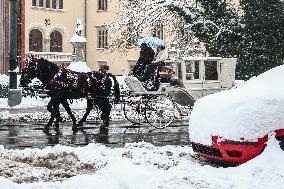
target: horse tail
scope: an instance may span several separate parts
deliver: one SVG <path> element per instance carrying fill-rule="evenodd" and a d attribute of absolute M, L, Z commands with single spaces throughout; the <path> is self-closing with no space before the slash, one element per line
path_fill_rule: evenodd
<path fill-rule="evenodd" d="M 108 73 L 108 76 L 112 78 L 114 83 L 113 90 L 114 88 L 114 94 L 116 102 L 119 102 L 120 100 L 120 91 L 119 84 L 116 78 L 116 76 L 110 73 Z"/>

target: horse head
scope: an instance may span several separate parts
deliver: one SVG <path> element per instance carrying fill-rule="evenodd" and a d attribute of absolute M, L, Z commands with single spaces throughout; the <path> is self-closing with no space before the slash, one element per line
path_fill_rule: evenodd
<path fill-rule="evenodd" d="M 21 72 L 20 85 L 21 86 L 27 86 L 30 82 L 31 84 L 32 79 L 36 78 L 37 76 L 37 69 L 38 59 L 32 56 L 30 56 L 26 61 L 24 68 Z"/>

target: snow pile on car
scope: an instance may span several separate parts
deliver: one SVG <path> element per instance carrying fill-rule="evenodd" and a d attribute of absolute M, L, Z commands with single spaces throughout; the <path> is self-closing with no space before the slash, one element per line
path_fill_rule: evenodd
<path fill-rule="evenodd" d="M 237 88 L 213 94 L 200 99 L 195 103 L 189 123 L 189 133 L 192 141 L 204 144 L 211 145 L 211 136 L 220 136 L 225 139 L 234 140 L 239 140 L 243 138 L 247 140 L 254 140 L 267 134 L 275 130 L 284 128 L 284 66 L 282 65 L 268 71 L 256 77 L 250 79 L 241 86 Z"/>

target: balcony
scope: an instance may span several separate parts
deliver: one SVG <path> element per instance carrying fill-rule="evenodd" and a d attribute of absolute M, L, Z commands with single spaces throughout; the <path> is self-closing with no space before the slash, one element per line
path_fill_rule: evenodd
<path fill-rule="evenodd" d="M 35 52 L 31 51 L 26 53 L 26 58 L 28 58 L 28 56 L 32 55 L 36 58 L 43 58 L 48 60 L 54 63 L 59 65 L 62 64 L 68 65 L 73 61 L 74 61 L 75 56 L 71 53 L 53 52 Z"/>

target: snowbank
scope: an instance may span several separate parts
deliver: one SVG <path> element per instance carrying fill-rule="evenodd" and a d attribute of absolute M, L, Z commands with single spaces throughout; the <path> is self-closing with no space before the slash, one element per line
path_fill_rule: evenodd
<path fill-rule="evenodd" d="M 91 69 L 87 66 L 86 62 L 79 61 L 77 62 L 72 62 L 67 68 L 73 71 L 80 72 L 85 72 L 83 73 L 90 72 L 91 72 Z"/>
<path fill-rule="evenodd" d="M 268 133 L 277 129 L 283 129 L 284 116 L 284 66 L 279 66 L 249 80 L 243 85 L 237 88 L 210 95 L 200 99 L 196 102 L 189 122 L 189 132 L 191 140 L 200 143 L 210 145 L 211 143 L 211 136 L 220 136 L 226 139 L 239 140 L 242 136 L 246 139 L 255 139 L 259 137 L 262 137 Z"/>
<path fill-rule="evenodd" d="M 48 189 L 52 188 L 61 189 L 67 188 L 72 189 L 89 189 L 93 188 L 114 189 L 123 189 L 127 188 L 136 189 L 156 189 L 160 188 L 167 189 L 179 188 L 177 189 L 199 188 L 222 189 L 242 189 L 246 188 L 257 189 L 265 189 L 270 188 L 279 189 L 283 188 L 284 176 L 284 165 L 281 163 L 284 158 L 284 153 L 280 149 L 277 141 L 272 138 L 264 152 L 259 156 L 245 164 L 238 167 L 224 168 L 217 168 L 206 165 L 201 165 L 199 161 L 195 159 L 191 147 L 173 146 L 156 147 L 147 143 L 138 143 L 128 144 L 123 148 L 117 148 L 113 149 L 97 144 L 91 144 L 87 146 L 74 148 L 58 145 L 54 147 L 47 147 L 43 149 L 8 150 L 0 146 L 0 160 L 9 163 L 5 165 L 10 167 L 10 169 L 2 172 L 2 177 L 5 172 L 6 178 L 0 177 L 0 183 L 1 189 L 32 189 L 37 188 L 44 189 Z M 21 182 L 25 179 L 25 183 Z"/>
<path fill-rule="evenodd" d="M 8 85 L 9 81 L 9 76 L 2 74 L 4 75 L 0 75 L 0 84 L 3 85 Z"/>

